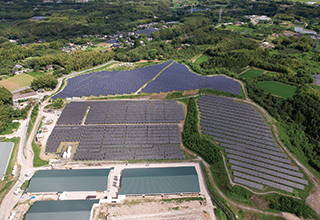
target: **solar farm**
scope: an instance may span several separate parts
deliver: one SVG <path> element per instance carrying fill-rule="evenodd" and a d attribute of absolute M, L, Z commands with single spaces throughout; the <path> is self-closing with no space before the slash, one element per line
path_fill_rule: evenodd
<path fill-rule="evenodd" d="M 264 190 L 269 187 L 292 193 L 294 189 L 304 190 L 306 185 L 308 185 L 308 181 L 303 178 L 303 174 L 299 172 L 299 168 L 292 163 L 276 144 L 273 138 L 270 128 L 263 118 L 261 114 L 250 105 L 241 103 L 234 102 L 232 99 L 208 95 L 209 96 L 202 96 L 198 101 L 201 113 L 201 125 L 203 134 L 212 136 L 214 141 L 220 142 L 220 144 L 224 149 L 233 173 L 233 182 L 251 187 L 260 190 Z"/>
<path fill-rule="evenodd" d="M 174 91 L 181 91 L 197 89 L 207 88 L 240 95 L 241 91 L 239 82 L 231 78 L 222 75 L 214 76 L 203 76 L 192 73 L 185 65 L 170 61 L 168 61 L 163 63 L 136 69 L 124 71 L 106 71 L 94 72 L 73 77 L 69 79 L 66 87 L 61 91 L 52 97 L 54 99 L 72 97 L 95 96 L 103 96 L 121 94 L 127 94 L 138 93 L 142 88 L 141 92 L 148 93 L 156 93 Z"/>
<path fill-rule="evenodd" d="M 47 143 L 46 150 L 47 153 L 57 153 L 62 142 L 68 142 L 78 143 L 77 150 L 73 158 L 75 160 L 135 160 L 158 159 L 185 159 L 185 155 L 180 149 L 180 134 L 178 124 L 184 117 L 182 106 L 173 101 L 93 101 L 89 102 L 73 102 L 67 104 L 49 138 Z"/>

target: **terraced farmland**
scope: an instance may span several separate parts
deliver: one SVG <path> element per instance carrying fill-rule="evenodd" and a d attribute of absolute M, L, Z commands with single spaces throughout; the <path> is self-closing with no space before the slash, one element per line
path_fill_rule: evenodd
<path fill-rule="evenodd" d="M 202 96 L 198 101 L 201 113 L 201 125 L 203 134 L 212 136 L 214 141 L 220 142 L 220 146 L 224 148 L 229 164 L 231 164 L 231 168 L 234 182 L 260 190 L 264 190 L 269 187 L 292 193 L 294 189 L 304 190 L 306 185 L 308 185 L 308 181 L 303 178 L 303 174 L 299 172 L 299 168 L 292 163 L 276 144 L 273 138 L 270 128 L 259 112 L 254 109 L 251 105 L 234 102 L 232 99 L 209 95 L 207 96 Z"/>

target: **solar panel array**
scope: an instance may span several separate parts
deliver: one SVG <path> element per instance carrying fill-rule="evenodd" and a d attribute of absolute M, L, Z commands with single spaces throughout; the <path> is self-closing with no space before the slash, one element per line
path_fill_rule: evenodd
<path fill-rule="evenodd" d="M 54 99 L 71 97 L 94 96 L 98 96 L 102 95 L 106 96 L 110 94 L 112 95 L 119 94 L 129 94 L 134 93 L 146 83 L 152 79 L 164 68 L 169 65 L 173 61 L 168 61 L 163 63 L 155 65 L 131 70 L 123 71 L 105 71 L 93 72 L 81 75 L 68 79 L 68 84 L 63 90 L 52 97 Z"/>
<path fill-rule="evenodd" d="M 170 64 L 174 61 L 168 61 L 161 64 L 125 71 L 105 71 L 93 72 L 81 75 L 68 79 L 68 84 L 64 89 L 52 97 L 54 99 L 72 97 L 93 96 L 123 94 L 129 94 L 137 92 L 143 85 L 150 81 L 144 89 L 141 92 L 152 93 L 167 92 L 176 90 L 181 91 L 195 89 L 208 88 L 241 95 L 241 91 L 239 82 L 231 78 L 222 75 L 214 76 L 203 76 L 192 73 L 185 65 L 177 63 Z M 151 81 L 156 75 L 164 69 L 167 68 L 153 81 Z"/>
<path fill-rule="evenodd" d="M 189 90 L 196 89 L 208 88 L 217 90 L 241 95 L 240 83 L 231 78 L 228 78 L 225 76 L 220 75 L 216 76 L 205 76 L 197 75 L 191 72 L 185 65 L 177 63 L 173 63 L 170 67 L 164 70 L 155 80 L 151 82 L 143 89 L 142 88 L 142 92 L 151 93 L 167 92 L 176 90 L 179 91 Z"/>
<path fill-rule="evenodd" d="M 308 181 L 303 178 L 303 174 L 299 172 L 299 168 L 288 159 L 286 154 L 282 153 L 280 149 L 274 141 L 270 128 L 259 112 L 254 109 L 251 105 L 235 102 L 232 99 L 209 95 L 207 96 L 202 96 L 198 101 L 201 113 L 201 126 L 204 134 L 213 136 L 213 140 L 220 142 L 220 145 L 225 148 L 229 162 L 233 171 L 234 182 L 239 183 L 256 189 L 263 190 L 263 185 L 292 193 L 294 188 L 304 190 L 306 185 L 308 185 Z"/>
<path fill-rule="evenodd" d="M 88 108 L 88 113 L 86 118 L 84 124 L 105 124 L 138 123 L 178 123 L 185 118 L 184 117 L 182 106 L 171 100 L 166 100 L 162 101 L 96 101 L 76 102 L 72 102 L 66 105 L 56 125 L 81 125 Z"/>
<path fill-rule="evenodd" d="M 78 148 L 74 156 L 74 160 L 126 160 L 130 159 L 134 160 L 147 159 L 185 159 L 185 155 L 180 149 L 180 136 L 178 124 L 184 117 L 182 106 L 173 101 L 100 101 L 72 102 L 66 106 L 57 124 L 53 130 L 47 142 L 46 152 L 55 153 L 62 142 L 79 142 Z M 72 117 L 73 111 L 82 116 Z M 87 118 L 83 118 L 87 111 Z M 81 124 L 82 120 L 86 123 Z"/>

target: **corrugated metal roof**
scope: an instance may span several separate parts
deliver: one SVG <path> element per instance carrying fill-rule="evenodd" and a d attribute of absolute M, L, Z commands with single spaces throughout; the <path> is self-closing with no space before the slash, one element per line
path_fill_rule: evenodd
<path fill-rule="evenodd" d="M 106 191 L 108 184 L 108 178 L 110 169 L 82 169 L 78 170 L 41 170 L 35 173 L 31 180 L 27 191 L 35 193 L 48 192 L 78 191 Z"/>
<path fill-rule="evenodd" d="M 196 193 L 200 192 L 198 177 L 195 167 L 173 167 L 169 168 L 151 168 L 129 169 L 124 169 L 122 176 L 122 180 L 121 189 L 119 195 L 157 194 L 174 193 L 190 193 L 194 192 Z"/>
<path fill-rule="evenodd" d="M 10 160 L 11 154 L 14 144 L 13 142 L 0 142 L 0 180 L 4 175 L 6 171 L 7 167 L 7 166 Z"/>
<path fill-rule="evenodd" d="M 25 220 L 44 220 L 42 219 L 49 220 L 90 220 L 90 214 L 92 207 L 94 203 L 99 203 L 99 200 L 67 200 L 65 201 L 38 201 L 34 203 L 34 204 L 27 213 Z"/>

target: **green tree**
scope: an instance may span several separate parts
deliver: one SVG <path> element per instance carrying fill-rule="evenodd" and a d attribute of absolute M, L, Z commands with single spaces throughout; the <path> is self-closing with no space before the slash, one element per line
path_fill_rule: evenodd
<path fill-rule="evenodd" d="M 58 83 L 57 79 L 54 76 L 50 75 L 43 75 L 45 76 L 41 76 L 33 80 L 31 83 L 32 88 L 35 90 L 47 88 L 54 89 Z"/>

